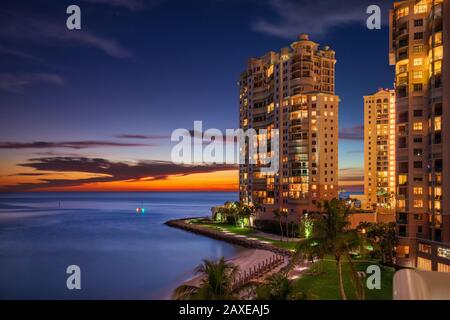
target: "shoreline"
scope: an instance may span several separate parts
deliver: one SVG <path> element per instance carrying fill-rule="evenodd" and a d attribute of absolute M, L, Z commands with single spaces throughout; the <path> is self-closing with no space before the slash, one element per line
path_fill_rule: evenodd
<path fill-rule="evenodd" d="M 170 227 L 176 228 L 187 231 L 193 233 L 206 236 L 215 239 L 220 240 L 236 245 L 251 249 L 258 249 L 263 250 L 270 251 L 276 254 L 284 256 L 288 258 L 292 257 L 292 251 L 282 248 L 276 247 L 269 243 L 263 243 L 260 241 L 251 240 L 244 237 L 240 237 L 233 235 L 228 234 L 189 223 L 190 220 L 197 219 L 205 219 L 205 217 L 192 217 L 190 218 L 186 218 L 170 220 L 165 222 L 164 224 Z"/>
<path fill-rule="evenodd" d="M 179 229 L 225 242 L 242 247 L 247 249 L 244 253 L 240 253 L 225 260 L 239 267 L 240 272 L 240 276 L 250 275 L 252 281 L 260 281 L 269 275 L 281 271 L 286 268 L 289 264 L 292 253 L 290 250 L 276 247 L 270 244 L 259 241 L 252 240 L 242 236 L 222 232 L 190 223 L 189 221 L 195 219 L 203 219 L 206 217 L 193 217 L 189 218 L 177 219 L 164 222 L 167 226 Z M 182 284 L 198 286 L 201 281 L 201 276 L 193 274 L 193 277 L 181 283 Z M 274 266 L 264 270 L 264 265 L 276 257 L 280 259 Z"/>

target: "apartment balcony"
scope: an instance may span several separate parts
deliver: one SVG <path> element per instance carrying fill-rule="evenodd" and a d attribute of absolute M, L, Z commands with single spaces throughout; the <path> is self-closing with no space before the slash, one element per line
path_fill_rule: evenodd
<path fill-rule="evenodd" d="M 299 119 L 291 120 L 290 125 L 293 126 L 299 126 L 303 124 L 308 124 L 308 119 L 306 118 L 302 118 L 304 119 Z"/>
<path fill-rule="evenodd" d="M 404 225 L 408 224 L 408 217 L 406 213 L 397 213 L 397 215 L 396 220 L 397 224 L 406 224 Z"/>
<path fill-rule="evenodd" d="M 422 240 L 431 240 L 431 238 L 429 234 L 428 236 L 423 233 L 416 233 L 416 238 Z"/>
<path fill-rule="evenodd" d="M 409 41 L 408 37 L 404 37 L 398 40 L 398 47 L 399 49 L 405 47 L 407 47 L 409 45 Z"/>
<path fill-rule="evenodd" d="M 408 234 L 405 230 L 405 232 L 397 232 L 397 237 L 402 238 L 408 238 Z"/>
<path fill-rule="evenodd" d="M 293 112 L 303 110 L 308 110 L 308 108 L 307 104 L 296 104 L 291 106 L 291 111 Z"/>
<path fill-rule="evenodd" d="M 309 141 L 307 140 L 301 139 L 297 139 L 295 140 L 290 140 L 289 143 L 289 147 L 308 147 L 309 145 Z"/>
<path fill-rule="evenodd" d="M 408 53 L 406 52 L 401 52 L 403 53 L 399 53 L 398 56 L 397 61 L 405 60 L 408 59 Z"/>
<path fill-rule="evenodd" d="M 288 198 L 288 202 L 289 204 L 298 205 L 305 205 L 309 204 L 309 197 L 306 193 L 305 195 L 305 198 Z"/>
<path fill-rule="evenodd" d="M 397 36 L 401 36 L 408 35 L 409 29 L 408 31 L 408 27 L 402 27 L 398 29 Z"/>
<path fill-rule="evenodd" d="M 406 85 L 398 85 L 396 92 L 396 97 L 402 99 L 400 98 L 404 98 L 408 97 L 408 86 Z"/>

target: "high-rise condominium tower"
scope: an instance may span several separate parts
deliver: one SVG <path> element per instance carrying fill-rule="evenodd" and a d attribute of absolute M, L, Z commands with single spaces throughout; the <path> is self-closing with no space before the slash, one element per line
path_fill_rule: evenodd
<path fill-rule="evenodd" d="M 364 161 L 365 165 L 364 188 L 366 202 L 366 209 L 377 207 L 380 209 L 393 209 L 395 202 L 395 100 L 395 91 L 387 89 L 380 89 L 377 93 L 364 97 Z"/>
<path fill-rule="evenodd" d="M 259 219 L 273 219 L 273 210 L 277 209 L 288 213 L 291 220 L 297 219 L 302 213 L 317 209 L 316 204 L 318 200 L 336 198 L 338 194 L 338 107 L 339 99 L 335 94 L 335 52 L 328 47 L 320 48 L 318 44 L 310 40 L 308 36 L 304 34 L 288 48 L 284 48 L 278 53 L 270 52 L 259 58 L 251 58 L 245 71 L 241 74 L 239 82 L 240 90 L 240 127 L 245 130 L 252 128 L 256 130 L 267 129 L 269 137 L 274 129 L 279 129 L 279 150 L 268 150 L 268 153 L 279 152 L 279 173 L 267 175 L 261 172 L 262 164 L 240 164 L 240 200 L 246 203 L 258 204 L 262 206 L 262 213 Z M 248 153 L 248 141 L 243 149 Z"/>
<path fill-rule="evenodd" d="M 397 111 L 396 136 L 397 233 L 400 244 L 397 248 L 397 263 L 426 270 L 450 271 L 450 83 L 450 54 L 449 50 L 450 34 L 450 0 L 436 0 L 418 1 L 409 0 L 395 2 L 390 15 L 390 61 L 395 67 L 396 107 Z"/>

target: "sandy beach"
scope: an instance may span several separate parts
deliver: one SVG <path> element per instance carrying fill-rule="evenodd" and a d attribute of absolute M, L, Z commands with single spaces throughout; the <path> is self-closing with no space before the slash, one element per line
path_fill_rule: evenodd
<path fill-rule="evenodd" d="M 265 250 L 255 249 L 250 249 L 232 258 L 227 260 L 227 262 L 230 262 L 239 267 L 239 270 L 243 275 L 244 271 L 248 271 L 264 261 L 269 259 L 275 255 L 273 252 Z M 197 275 L 183 284 L 196 286 L 200 285 L 201 280 L 201 276 Z"/>

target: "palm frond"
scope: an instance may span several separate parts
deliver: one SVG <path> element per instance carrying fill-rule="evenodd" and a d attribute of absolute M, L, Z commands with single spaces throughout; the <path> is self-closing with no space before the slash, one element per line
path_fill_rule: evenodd
<path fill-rule="evenodd" d="M 188 300 L 192 299 L 195 295 L 197 295 L 199 291 L 199 287 L 190 285 L 182 285 L 178 287 L 177 287 L 172 295 L 172 298 L 176 300 Z"/>

